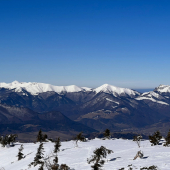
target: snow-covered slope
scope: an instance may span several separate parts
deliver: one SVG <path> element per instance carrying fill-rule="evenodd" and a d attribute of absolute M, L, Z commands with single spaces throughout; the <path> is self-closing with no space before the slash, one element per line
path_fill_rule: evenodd
<path fill-rule="evenodd" d="M 122 88 L 114 86 L 107 84 L 105 84 L 95 89 L 92 90 L 97 93 L 103 92 L 108 93 L 114 94 L 112 95 L 117 96 L 122 94 L 125 94 L 129 96 L 133 96 L 141 94 L 140 93 L 136 91 L 126 88 Z"/>
<path fill-rule="evenodd" d="M 158 170 L 170 170 L 170 147 L 165 147 L 161 145 L 152 146 L 148 140 L 144 141 L 141 141 L 141 146 L 139 149 L 135 142 L 131 140 L 114 139 L 108 140 L 95 139 L 87 142 L 78 142 L 78 147 L 75 147 L 75 142 L 71 141 L 61 143 L 62 146 L 58 155 L 59 164 L 66 164 L 73 170 L 91 170 L 91 165 L 87 163 L 87 158 L 89 158 L 93 155 L 93 151 L 101 146 L 103 146 L 109 149 L 113 150 L 114 153 L 109 154 L 105 160 L 106 161 L 102 169 L 105 170 L 119 170 L 122 168 L 126 168 L 123 170 L 129 170 L 131 166 L 132 170 L 139 170 L 143 167 L 148 167 L 154 165 L 158 167 Z M 39 143 L 33 144 L 35 143 L 24 143 L 23 146 L 24 148 L 23 153 L 26 157 L 19 161 L 17 159 L 18 149 L 22 143 L 18 143 L 14 147 L 8 148 L 2 148 L 0 145 L 0 170 L 38 170 L 39 166 L 32 166 L 29 169 L 28 166 L 34 159 L 35 155 L 37 152 L 37 148 L 39 147 Z M 44 144 L 44 157 L 46 158 L 51 157 L 51 163 L 54 158 L 53 151 L 54 147 L 54 143 L 48 142 Z M 133 160 L 139 150 L 140 150 L 145 154 L 143 159 L 138 158 L 135 160 Z M 45 166 L 43 170 L 48 170 Z"/>
<path fill-rule="evenodd" d="M 136 100 L 149 100 L 158 104 L 170 105 L 167 103 L 162 101 L 156 100 L 153 98 L 151 97 L 147 98 L 149 97 L 145 97 L 141 96 L 143 97 L 139 96 L 141 97 L 136 98 Z"/>
<path fill-rule="evenodd" d="M 157 87 L 157 89 L 156 87 L 154 91 L 161 93 L 170 93 L 170 86 L 168 85 L 161 85 Z"/>
<path fill-rule="evenodd" d="M 169 105 L 166 101 L 166 98 L 161 95 L 155 91 L 149 91 L 151 92 L 146 92 L 137 97 L 136 100 L 149 100 L 153 102 L 158 104 Z"/>
<path fill-rule="evenodd" d="M 42 83 L 22 82 L 15 81 L 13 82 L 8 84 L 6 83 L 0 83 L 0 88 L 15 89 L 16 92 L 22 92 L 22 88 L 23 89 L 29 92 L 33 95 L 38 95 L 36 94 L 49 91 L 53 91 L 58 93 L 67 92 L 73 92 L 86 91 L 86 89 L 85 88 L 81 88 L 77 86 L 73 85 L 67 86 L 55 86 L 48 84 Z"/>

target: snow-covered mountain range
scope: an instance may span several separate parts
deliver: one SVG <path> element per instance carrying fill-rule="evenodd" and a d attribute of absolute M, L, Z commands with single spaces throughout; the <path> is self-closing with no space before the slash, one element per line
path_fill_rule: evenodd
<path fill-rule="evenodd" d="M 96 93 L 104 92 L 107 93 L 111 93 L 115 95 L 115 96 L 117 95 L 126 94 L 130 96 L 134 95 L 139 95 L 140 93 L 130 89 L 126 88 L 122 88 L 114 86 L 107 84 L 105 84 L 101 86 L 94 89 L 86 87 L 79 87 L 75 85 L 65 86 L 55 86 L 50 84 L 31 82 L 22 82 L 14 81 L 11 83 L 0 83 L 0 88 L 13 89 L 16 91 L 14 92 L 22 92 L 23 90 L 23 89 L 32 94 L 33 95 L 37 95 L 40 93 L 42 93 L 52 91 L 58 93 L 58 94 L 65 93 L 80 92 L 80 91 L 84 92 L 88 91 L 92 91 Z"/>
<path fill-rule="evenodd" d="M 14 92 L 22 92 L 23 90 L 23 89 L 27 91 L 33 95 L 38 95 L 40 93 L 46 92 L 53 91 L 57 93 L 68 92 L 66 93 L 70 92 L 74 92 L 85 91 L 89 90 L 86 88 L 81 88 L 77 86 L 73 85 L 67 86 L 56 86 L 48 84 L 42 83 L 30 82 L 26 83 L 28 82 L 22 82 L 14 81 L 11 83 L 0 83 L 0 88 L 13 89 L 16 91 Z"/>
<path fill-rule="evenodd" d="M 62 113 L 66 116 L 75 121 L 77 121 L 96 130 L 101 131 L 107 128 L 117 130 L 148 127 L 157 123 L 163 122 L 165 123 L 169 122 L 170 116 L 170 86 L 166 85 L 161 85 L 157 87 L 152 91 L 144 93 L 140 93 L 134 90 L 126 88 L 122 88 L 106 84 L 96 88 L 80 87 L 74 85 L 68 86 L 56 86 L 48 84 L 42 83 L 31 83 L 21 82 L 15 81 L 11 83 L 0 83 L 0 102 L 2 109 L 0 107 L 0 122 L 16 122 L 20 120 L 20 115 L 10 110 L 16 110 L 22 108 L 28 108 L 36 112 L 40 113 L 44 113 L 52 111 L 58 111 Z M 4 106 L 7 111 L 4 113 Z"/>

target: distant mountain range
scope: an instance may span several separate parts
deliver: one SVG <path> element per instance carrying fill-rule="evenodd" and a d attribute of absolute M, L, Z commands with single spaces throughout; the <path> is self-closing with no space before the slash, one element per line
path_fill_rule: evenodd
<path fill-rule="evenodd" d="M 135 93 L 138 93 L 133 90 L 125 88 L 121 88 L 113 86 L 106 84 L 103 85 L 99 87 L 94 89 L 86 87 L 79 87 L 74 85 L 66 86 L 55 86 L 48 84 L 42 83 L 28 82 L 30 83 L 22 82 L 15 81 L 11 83 L 0 83 L 0 88 L 4 88 L 6 89 L 13 90 L 16 92 L 22 92 L 26 91 L 33 95 L 37 95 L 41 93 L 48 92 L 55 92 L 59 94 L 69 93 L 78 92 L 89 92 L 89 91 L 93 92 L 98 93 L 102 91 L 107 93 L 112 92 L 116 94 L 120 94 L 125 93 L 129 95 L 135 95 Z"/>
<path fill-rule="evenodd" d="M 6 128 L 22 129 L 24 131 L 31 131 L 39 128 L 54 129 L 59 129 L 66 130 L 70 128 L 79 131 L 93 132 L 96 131 L 102 131 L 107 128 L 113 131 L 127 130 L 131 131 L 134 129 L 150 128 L 164 126 L 169 128 L 170 110 L 170 86 L 166 85 L 160 85 L 152 91 L 143 93 L 127 88 L 121 88 L 106 84 L 94 89 L 85 87 L 79 87 L 74 85 L 68 86 L 54 86 L 49 84 L 39 83 L 28 83 L 15 81 L 9 84 L 5 83 L 0 83 L 0 131 L 2 131 Z"/>

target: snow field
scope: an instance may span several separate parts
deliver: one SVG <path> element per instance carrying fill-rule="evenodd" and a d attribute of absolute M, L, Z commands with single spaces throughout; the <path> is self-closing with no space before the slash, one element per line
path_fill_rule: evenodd
<path fill-rule="evenodd" d="M 128 165 L 132 165 L 131 168 L 138 170 L 142 167 L 148 167 L 153 165 L 157 166 L 161 170 L 170 170 L 170 147 L 165 147 L 161 145 L 152 146 L 148 140 L 144 141 L 141 141 L 141 147 L 139 148 L 135 142 L 131 140 L 116 139 L 106 140 L 99 139 L 95 139 L 87 142 L 78 142 L 78 147 L 75 147 L 75 141 L 61 142 L 61 146 L 60 151 L 58 154 L 59 164 L 67 164 L 71 168 L 77 170 L 91 170 L 91 165 L 87 163 L 87 158 L 89 158 L 93 155 L 93 151 L 101 146 L 104 146 L 109 149 L 113 150 L 114 153 L 108 155 L 105 163 L 102 169 L 105 170 L 117 170 L 124 167 L 127 170 L 129 169 Z M 18 158 L 17 160 L 18 149 L 22 143 L 16 143 L 15 147 L 8 148 L 4 148 L 0 146 L 0 170 L 3 168 L 6 170 L 38 170 L 39 166 L 28 168 L 28 166 L 34 159 L 36 153 L 40 143 L 33 144 L 35 143 L 23 143 L 24 148 L 23 153 L 26 157 L 18 162 Z M 48 157 L 53 155 L 54 143 L 50 142 L 46 142 L 48 143 L 44 143 L 44 157 Z M 132 160 L 140 149 L 144 154 L 144 159 L 137 158 L 136 160 Z M 53 157 L 51 157 L 52 161 Z"/>

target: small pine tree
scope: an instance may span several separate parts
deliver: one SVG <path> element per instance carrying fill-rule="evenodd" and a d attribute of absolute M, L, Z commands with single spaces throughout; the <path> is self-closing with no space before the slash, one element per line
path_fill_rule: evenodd
<path fill-rule="evenodd" d="M 42 142 L 43 140 L 43 135 L 41 129 L 40 129 L 37 136 L 37 142 Z"/>
<path fill-rule="evenodd" d="M 166 140 L 166 144 L 165 142 L 164 146 L 169 146 L 170 144 L 170 129 L 165 139 Z"/>
<path fill-rule="evenodd" d="M 2 147 L 5 147 L 8 143 L 7 136 L 1 136 L 0 143 L 1 141 Z"/>
<path fill-rule="evenodd" d="M 111 137 L 110 132 L 110 130 L 108 129 L 106 129 L 103 134 L 104 134 L 104 137 L 108 139 Z"/>
<path fill-rule="evenodd" d="M 40 129 L 37 136 L 37 142 L 45 142 L 48 137 L 47 134 L 43 134 L 41 129 Z"/>
<path fill-rule="evenodd" d="M 80 132 L 75 138 L 76 142 L 76 146 L 78 146 L 78 141 L 80 141 L 85 142 L 86 140 L 86 138 L 81 134 L 84 132 Z"/>
<path fill-rule="evenodd" d="M 18 156 L 17 154 L 18 160 L 18 161 L 24 158 L 24 154 L 22 153 L 23 149 L 23 145 L 21 145 L 19 149 Z"/>
<path fill-rule="evenodd" d="M 44 134 L 43 137 L 43 141 L 46 141 L 47 137 L 48 138 L 47 134 Z"/>
<path fill-rule="evenodd" d="M 12 144 L 12 146 L 14 141 L 15 143 L 15 141 L 18 136 L 17 134 L 12 134 L 8 135 L 2 136 L 0 138 L 0 142 L 4 148 L 7 144 L 8 145 Z"/>
<path fill-rule="evenodd" d="M 105 162 L 103 159 L 104 158 L 108 157 L 107 156 L 107 154 L 109 154 L 113 153 L 113 151 L 105 148 L 106 147 L 102 146 L 101 147 L 96 149 L 93 151 L 94 155 L 92 155 L 91 159 L 87 159 L 87 161 L 90 165 L 91 162 L 94 162 L 94 165 L 90 166 L 94 169 L 92 170 L 100 170 L 100 166 L 101 168 Z"/>
<path fill-rule="evenodd" d="M 160 141 L 160 140 L 162 137 L 159 131 L 155 131 L 157 132 L 153 132 L 155 133 L 151 136 L 149 136 L 149 139 L 151 143 L 151 146 L 156 145 L 158 145 Z"/>
<path fill-rule="evenodd" d="M 43 164 L 44 166 L 44 162 L 40 159 L 42 159 L 44 154 L 43 153 L 44 148 L 43 147 L 43 143 L 40 143 L 40 144 L 37 150 L 36 156 L 34 158 L 34 162 L 33 162 L 28 166 L 34 165 L 35 166 L 39 164 L 42 166 Z"/>
<path fill-rule="evenodd" d="M 61 143 L 60 138 L 57 138 L 57 139 L 54 146 L 54 153 L 56 153 L 60 151 Z"/>

